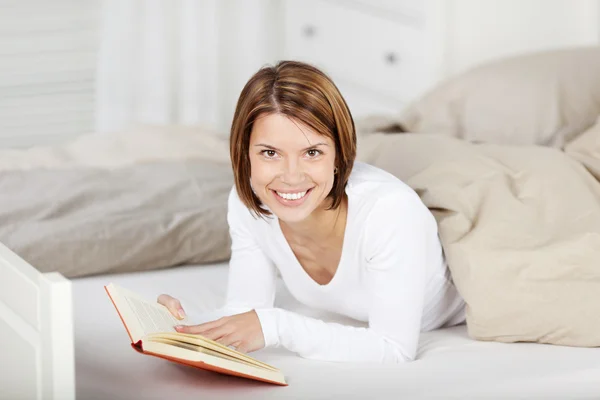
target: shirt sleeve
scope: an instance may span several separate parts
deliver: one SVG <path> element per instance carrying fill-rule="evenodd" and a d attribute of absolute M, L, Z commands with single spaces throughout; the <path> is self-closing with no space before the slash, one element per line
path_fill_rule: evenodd
<path fill-rule="evenodd" d="M 273 308 L 276 289 L 277 271 L 275 265 L 262 251 L 255 239 L 255 235 L 251 231 L 250 225 L 253 217 L 239 198 L 234 186 L 229 196 L 227 217 L 231 241 L 231 256 L 229 264 L 227 288 L 224 306 L 205 314 L 201 318 L 201 322 L 207 322 L 222 317 L 241 313 L 260 308 Z"/>
<path fill-rule="evenodd" d="M 333 323 L 328 323 L 281 309 L 269 309 L 257 310 L 261 322 L 275 327 L 269 334 L 265 333 L 265 341 L 268 346 L 282 346 L 306 358 L 330 361 L 352 362 L 400 363 L 414 360 L 416 356 L 424 301 L 428 259 L 433 249 L 427 244 L 432 243 L 432 234 L 437 240 L 437 224 L 429 211 L 416 195 L 407 200 L 407 196 L 391 196 L 379 200 L 370 214 L 365 227 L 366 283 L 370 297 L 368 327 L 354 327 Z"/>

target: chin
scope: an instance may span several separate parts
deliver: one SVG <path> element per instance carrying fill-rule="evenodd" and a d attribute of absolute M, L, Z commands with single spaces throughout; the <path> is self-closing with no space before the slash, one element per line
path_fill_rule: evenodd
<path fill-rule="evenodd" d="M 273 210 L 275 213 L 278 219 L 284 222 L 289 223 L 296 223 L 302 221 L 306 219 L 310 213 L 303 212 L 299 211 L 292 211 L 277 209 L 279 210 Z"/>

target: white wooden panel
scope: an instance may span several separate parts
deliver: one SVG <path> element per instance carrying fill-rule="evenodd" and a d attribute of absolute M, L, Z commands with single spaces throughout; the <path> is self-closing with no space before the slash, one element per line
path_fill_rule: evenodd
<path fill-rule="evenodd" d="M 72 314 L 71 282 L 57 273 L 42 274 L 5 246 L 0 243 L 0 352 L 2 359 L 0 374 L 0 399 L 73 399 L 75 395 L 73 323 Z"/>
<path fill-rule="evenodd" d="M 4 246 L 0 244 L 0 302 L 17 315 L 27 324 L 31 326 L 35 331 L 39 329 L 38 311 L 39 297 L 39 290 L 37 284 L 39 272 L 21 259 L 17 257 Z"/>
<path fill-rule="evenodd" d="M 41 297 L 46 301 L 40 306 L 42 331 L 41 342 L 41 357 L 43 398 L 52 399 L 75 399 L 75 386 L 74 333 L 73 320 L 71 282 L 57 273 L 48 273 L 40 276 L 40 285 Z"/>
<path fill-rule="evenodd" d="M 404 107 L 405 103 L 399 100 L 387 98 L 374 91 L 367 90 L 363 87 L 355 85 L 351 82 L 341 79 L 336 79 L 335 83 L 348 105 L 355 121 L 360 118 L 375 114 L 393 114 L 397 113 Z"/>
<path fill-rule="evenodd" d="M 426 15 L 424 10 L 425 4 L 428 0 L 322 0 L 338 4 L 345 7 L 354 8 L 362 12 L 400 21 L 405 22 L 411 21 L 421 23 Z"/>
<path fill-rule="evenodd" d="M 15 329 L 4 320 L 5 315 L 0 307 L 0 352 L 1 356 L 0 367 L 0 399 L 34 399 L 38 398 L 38 374 L 36 368 L 37 352 L 37 348 L 21 336 Z"/>

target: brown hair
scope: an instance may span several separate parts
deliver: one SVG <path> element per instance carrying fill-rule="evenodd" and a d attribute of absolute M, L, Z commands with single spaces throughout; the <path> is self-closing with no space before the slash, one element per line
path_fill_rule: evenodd
<path fill-rule="evenodd" d="M 279 113 L 298 120 L 315 131 L 332 139 L 335 144 L 336 154 L 335 166 L 337 170 L 336 178 L 331 191 L 327 197 L 332 199 L 331 209 L 336 209 L 342 201 L 346 185 L 351 172 L 356 155 L 356 135 L 354 122 L 346 102 L 332 80 L 324 73 L 312 65 L 295 61 L 281 61 L 273 66 L 265 66 L 255 73 L 245 85 L 238 100 L 231 128 L 230 143 L 230 153 L 236 189 L 242 202 L 259 216 L 271 215 L 269 211 L 261 207 L 261 202 L 252 190 L 250 183 L 249 143 L 253 124 L 259 116 L 272 113 Z"/>

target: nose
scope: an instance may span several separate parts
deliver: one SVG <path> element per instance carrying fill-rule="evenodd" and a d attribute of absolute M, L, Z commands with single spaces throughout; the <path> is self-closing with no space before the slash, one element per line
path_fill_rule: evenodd
<path fill-rule="evenodd" d="M 295 186 L 304 182 L 305 176 L 301 163 L 296 160 L 292 159 L 288 159 L 284 164 L 282 173 L 281 174 L 281 178 L 282 182 L 290 186 Z"/>

